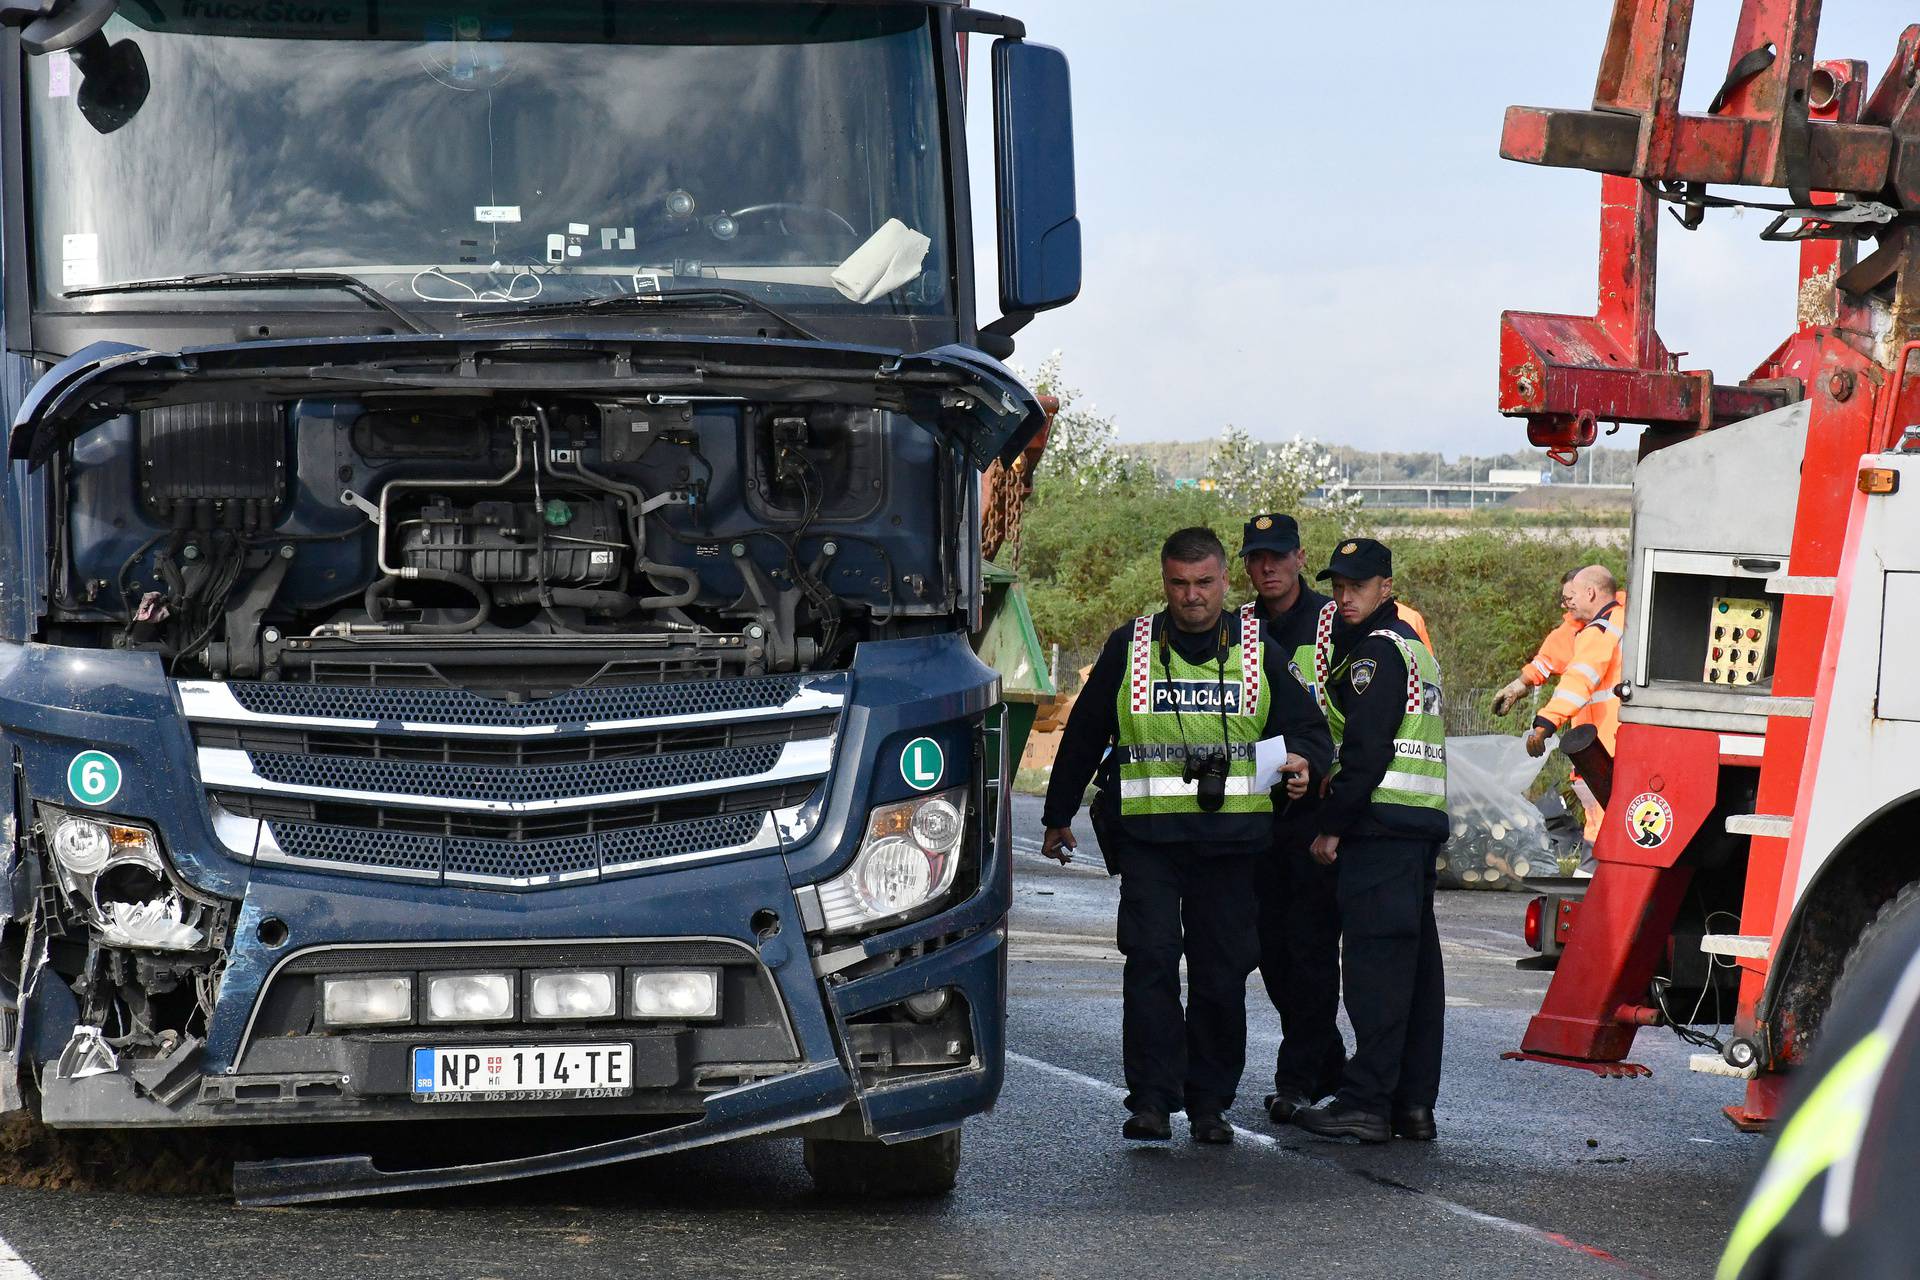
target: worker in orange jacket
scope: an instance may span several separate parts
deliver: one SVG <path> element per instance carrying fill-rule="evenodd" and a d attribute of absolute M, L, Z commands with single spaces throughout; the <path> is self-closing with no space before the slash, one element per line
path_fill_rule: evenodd
<path fill-rule="evenodd" d="M 1506 715 L 1530 691 L 1561 675 L 1573 659 L 1576 637 L 1585 624 L 1568 610 L 1559 625 L 1545 637 L 1533 658 L 1522 668 L 1520 674 L 1497 694 L 1491 708 L 1496 715 Z M 1605 699 L 1586 705 L 1574 714 L 1571 724 L 1594 723 L 1611 755 L 1618 725 L 1617 700 Z M 1576 771 L 1571 782 L 1581 804 L 1584 817 L 1583 837 L 1589 848 L 1596 839 L 1605 813 L 1587 784 Z M 1625 591 L 1615 590 L 1612 597 L 1619 608 L 1609 617 L 1616 626 L 1624 626 Z M 1563 606 L 1565 589 L 1583 570 L 1570 568 L 1562 577 Z"/>
<path fill-rule="evenodd" d="M 1533 688 L 1537 688 L 1558 677 L 1565 669 L 1572 656 L 1575 638 L 1582 625 L 1569 611 L 1563 614 L 1562 622 L 1543 639 L 1536 654 L 1521 670 L 1518 676 L 1499 691 L 1492 704 L 1493 714 L 1505 715 Z M 1562 576 L 1562 588 L 1579 573 L 1580 569 L 1570 569 Z M 1617 604 L 1624 606 L 1627 602 L 1626 592 L 1617 590 L 1613 595 Z M 1575 723 L 1586 722 L 1576 719 Z"/>
<path fill-rule="evenodd" d="M 1609 755 L 1614 751 L 1619 721 L 1619 704 L 1614 690 L 1622 678 L 1623 606 L 1619 603 L 1613 574 L 1603 566 L 1592 565 L 1582 569 L 1562 587 L 1562 605 L 1578 625 L 1570 655 L 1552 698 L 1537 716 L 1527 741 L 1529 753 L 1537 757 L 1546 751 L 1546 739 L 1571 724 L 1593 723 Z"/>
<path fill-rule="evenodd" d="M 1592 724 L 1607 754 L 1614 754 L 1619 722 L 1619 703 L 1615 690 L 1623 677 L 1622 639 L 1624 632 L 1624 611 L 1612 573 L 1603 566 L 1595 565 L 1581 569 L 1562 586 L 1562 605 L 1577 625 L 1572 648 L 1553 696 L 1537 716 L 1526 740 L 1527 751 L 1536 757 L 1545 753 L 1547 738 L 1573 724 Z M 1586 814 L 1584 837 L 1590 849 L 1598 834 L 1605 814 L 1583 781 L 1575 786 Z"/>
<path fill-rule="evenodd" d="M 1398 618 L 1410 626 L 1430 653 L 1435 653 L 1428 632 L 1424 617 L 1410 605 L 1396 600 L 1396 609 Z"/>

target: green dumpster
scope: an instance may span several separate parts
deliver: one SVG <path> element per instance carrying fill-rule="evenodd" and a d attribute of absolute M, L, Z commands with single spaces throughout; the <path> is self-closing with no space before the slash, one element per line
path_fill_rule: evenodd
<path fill-rule="evenodd" d="M 1057 693 L 1018 574 L 988 561 L 981 564 L 987 599 L 982 630 L 973 637 L 977 654 L 1000 673 L 1006 744 L 1012 756 L 1009 772 L 1017 766 L 1041 704 Z"/>

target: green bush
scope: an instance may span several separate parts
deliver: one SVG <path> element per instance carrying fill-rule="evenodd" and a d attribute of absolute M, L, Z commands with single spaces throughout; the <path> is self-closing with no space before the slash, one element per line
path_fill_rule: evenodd
<path fill-rule="evenodd" d="M 1405 534 L 1385 539 L 1394 552 L 1396 591 L 1426 617 L 1448 688 L 1455 698 L 1509 682 L 1536 650 L 1540 639 L 1562 620 L 1557 598 L 1561 575 L 1568 569 L 1600 562 L 1624 580 L 1625 551 L 1568 534 L 1524 534 L 1517 531 L 1487 529 L 1439 537 Z"/>
<path fill-rule="evenodd" d="M 1557 601 L 1561 574 L 1568 568 L 1599 562 L 1624 576 L 1624 551 L 1568 533 L 1534 533 L 1488 528 L 1425 535 L 1402 529 L 1372 531 L 1359 517 L 1336 517 L 1308 511 L 1301 525 L 1311 567 L 1323 564 L 1338 540 L 1355 532 L 1376 533 L 1393 549 L 1397 593 L 1426 617 L 1452 699 L 1475 697 L 1510 680 L 1562 616 Z M 1041 640 L 1062 648 L 1061 672 L 1071 686 L 1071 673 L 1092 660 L 1111 629 L 1162 604 L 1158 549 L 1166 534 L 1183 525 L 1208 524 L 1220 534 L 1230 553 L 1237 551 L 1244 512 L 1226 511 L 1216 493 L 1136 485 L 1093 493 L 1046 492 L 1029 508 L 1024 520 L 1022 569 Z M 1253 594 L 1236 562 L 1231 603 L 1247 600 Z"/>
<path fill-rule="evenodd" d="M 1397 592 L 1426 617 L 1454 706 L 1477 726 L 1493 689 L 1510 681 L 1559 618 L 1558 584 L 1564 570 L 1596 562 L 1624 574 L 1623 548 L 1586 539 L 1578 528 L 1516 528 L 1507 521 L 1585 519 L 1586 513 L 1502 513 L 1412 526 L 1413 512 L 1365 512 L 1333 484 L 1332 508 L 1305 508 L 1304 496 L 1334 482 L 1338 471 L 1325 447 L 1300 438 L 1270 446 L 1231 426 L 1209 449 L 1204 487 L 1174 487 L 1120 445 L 1112 421 L 1078 402 L 1078 393 L 1061 382 L 1058 356 L 1043 365 L 1034 384 L 1059 395 L 1064 403 L 1022 522 L 1019 565 L 1041 641 L 1060 645 L 1062 688 L 1074 689 L 1078 669 L 1092 661 L 1112 629 L 1163 604 L 1158 550 L 1168 533 L 1187 525 L 1210 525 L 1233 554 L 1246 517 L 1262 511 L 1297 511 L 1312 575 L 1341 539 L 1359 532 L 1381 537 L 1394 551 Z M 1236 561 L 1230 603 L 1237 605 L 1253 595 Z"/>

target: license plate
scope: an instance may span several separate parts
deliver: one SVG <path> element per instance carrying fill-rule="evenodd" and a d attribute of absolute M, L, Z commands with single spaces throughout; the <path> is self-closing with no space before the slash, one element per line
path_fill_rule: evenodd
<path fill-rule="evenodd" d="M 631 1043 L 591 1045 L 481 1046 L 451 1048 L 416 1048 L 413 1052 L 413 1098 L 422 1102 L 607 1098 L 631 1095 L 634 1085 Z"/>

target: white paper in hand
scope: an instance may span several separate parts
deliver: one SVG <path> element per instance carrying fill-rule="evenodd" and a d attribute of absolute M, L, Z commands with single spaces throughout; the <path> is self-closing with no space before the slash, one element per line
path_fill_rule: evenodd
<path fill-rule="evenodd" d="M 908 227 L 897 218 L 890 218 L 880 229 L 832 272 L 830 280 L 843 295 L 860 304 L 870 303 L 918 276 L 931 243 L 929 237 Z"/>
<path fill-rule="evenodd" d="M 1250 789 L 1256 793 L 1268 791 L 1282 781 L 1281 771 L 1289 754 L 1284 736 L 1276 736 L 1271 738 L 1260 740 L 1254 744 L 1255 760 L 1255 775 Z"/>

